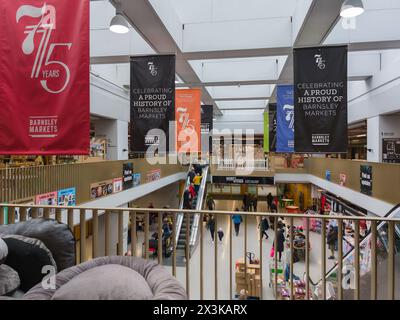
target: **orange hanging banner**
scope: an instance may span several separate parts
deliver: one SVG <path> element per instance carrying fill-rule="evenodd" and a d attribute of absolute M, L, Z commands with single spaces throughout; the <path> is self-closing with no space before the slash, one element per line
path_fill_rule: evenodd
<path fill-rule="evenodd" d="M 175 99 L 175 108 L 176 130 L 176 149 L 178 153 L 187 153 L 200 152 L 201 133 L 200 129 L 201 121 L 201 113 L 200 109 L 201 101 L 201 89 L 182 89 L 176 90 Z"/>

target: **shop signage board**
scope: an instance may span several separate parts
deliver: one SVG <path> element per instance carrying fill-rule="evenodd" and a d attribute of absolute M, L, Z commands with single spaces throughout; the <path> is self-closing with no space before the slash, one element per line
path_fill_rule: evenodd
<path fill-rule="evenodd" d="M 132 125 L 131 140 L 131 151 L 141 153 L 146 152 L 149 148 L 153 149 L 157 149 L 160 154 L 169 151 L 169 122 L 174 121 L 175 109 L 175 55 L 151 55 L 153 56 L 131 57 L 130 61 L 131 67 L 130 87 L 131 103 L 131 121 Z"/>
<path fill-rule="evenodd" d="M 201 116 L 201 151 L 207 153 L 207 152 L 211 153 L 212 151 L 212 141 L 213 119 L 213 105 L 201 105 L 201 111 L 202 109 Z"/>
<path fill-rule="evenodd" d="M 400 163 L 400 139 L 398 138 L 386 138 L 382 140 L 382 162 L 389 163 Z"/>
<path fill-rule="evenodd" d="M 290 153 L 294 151 L 294 116 L 293 85 L 277 85 L 277 135 L 276 152 Z"/>
<path fill-rule="evenodd" d="M 161 169 L 155 169 L 148 172 L 147 171 L 146 177 L 147 177 L 146 181 L 148 182 L 152 182 L 160 179 L 161 177 Z"/>
<path fill-rule="evenodd" d="M 274 185 L 274 177 L 254 177 L 248 176 L 250 177 L 238 176 L 212 176 L 212 183 L 219 184 L 248 184 L 269 185 Z"/>
<path fill-rule="evenodd" d="M 74 186 L 73 188 L 69 188 L 60 190 L 58 192 L 58 205 L 63 206 L 75 206 L 76 204 L 76 189 Z"/>
<path fill-rule="evenodd" d="M 55 190 L 54 192 L 51 192 L 43 194 L 37 195 L 35 198 L 35 204 L 40 205 L 57 205 L 58 201 L 57 203 L 58 194 Z"/>
<path fill-rule="evenodd" d="M 133 162 L 123 163 L 123 189 L 125 190 L 129 189 L 133 187 Z"/>
<path fill-rule="evenodd" d="M 35 204 L 37 205 L 41 205 L 45 206 L 48 205 L 52 205 L 54 206 L 58 204 L 58 195 L 57 191 L 55 191 L 53 192 L 46 193 L 44 194 L 36 195 L 35 200 Z M 44 212 L 43 208 L 40 208 L 39 211 L 39 217 L 43 216 Z M 55 209 L 51 209 L 50 212 L 50 214 L 55 214 Z"/>
<path fill-rule="evenodd" d="M 135 173 L 133 176 L 133 185 L 136 186 L 140 185 L 141 181 L 141 174 L 139 173 Z"/>
<path fill-rule="evenodd" d="M 116 178 L 114 179 L 113 180 L 113 193 L 117 193 L 122 191 L 123 189 L 123 178 Z"/>
<path fill-rule="evenodd" d="M 276 104 L 269 104 L 268 109 L 269 109 L 268 114 L 269 112 L 269 152 L 274 152 L 276 151 L 277 133 L 277 119 Z"/>
<path fill-rule="evenodd" d="M 201 117 L 200 113 L 201 99 L 201 89 L 181 89 L 176 91 L 175 117 L 176 119 L 176 149 L 178 153 L 187 153 L 198 152 L 202 149 L 200 148 L 201 140 Z"/>
<path fill-rule="evenodd" d="M 347 132 L 347 46 L 325 46 L 323 47 L 301 48 L 294 49 L 294 114 L 295 152 L 308 153 L 347 153 L 348 136 Z"/>
<path fill-rule="evenodd" d="M 113 192 L 113 180 L 111 179 L 109 180 L 108 180 L 96 183 L 92 183 L 90 187 L 90 193 L 91 199 L 102 198 L 100 197 L 111 195 Z"/>
<path fill-rule="evenodd" d="M 67 1 L 49 0 L 0 0 L 1 19 L 0 24 L 0 128 L 0 154 L 27 155 L 57 155 L 61 154 L 76 155 L 89 155 L 90 124 L 89 41 L 89 0 L 71 0 Z"/>
<path fill-rule="evenodd" d="M 372 194 L 372 166 L 368 165 L 361 165 L 360 168 L 360 189 L 361 193 L 371 196 Z"/>

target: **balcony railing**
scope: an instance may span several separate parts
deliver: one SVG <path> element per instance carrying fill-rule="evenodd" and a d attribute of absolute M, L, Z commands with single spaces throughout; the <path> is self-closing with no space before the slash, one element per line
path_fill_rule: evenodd
<path fill-rule="evenodd" d="M 218 226 L 229 218 L 229 230 L 226 234 L 229 238 L 229 252 L 222 261 L 228 265 L 229 271 L 229 298 L 234 300 L 235 294 L 233 283 L 233 253 L 237 248 L 232 245 L 233 224 L 231 216 L 235 214 L 242 214 L 244 227 L 243 251 L 238 255 L 242 256 L 242 264 L 238 266 L 240 273 L 244 275 L 244 285 L 247 286 L 248 277 L 252 277 L 248 272 L 256 267 L 248 260 L 249 236 L 249 219 L 267 217 L 273 220 L 273 229 L 277 230 L 279 226 L 278 217 L 284 218 L 287 226 L 294 226 L 297 219 L 303 219 L 305 228 L 304 251 L 305 257 L 304 288 L 297 287 L 299 282 L 294 280 L 294 255 L 296 230 L 289 227 L 287 233 L 291 260 L 286 262 L 289 269 L 289 281 L 284 281 L 279 271 L 281 267 L 276 249 L 269 261 L 263 260 L 264 243 L 262 237 L 258 237 L 258 253 L 259 257 L 257 282 L 262 287 L 258 289 L 260 299 L 264 298 L 263 288 L 270 290 L 274 299 L 366 299 L 394 299 L 399 297 L 399 287 L 395 285 L 395 280 L 400 271 L 396 262 L 396 225 L 400 224 L 400 219 L 390 218 L 312 215 L 304 214 L 255 212 L 236 212 L 195 210 L 140 208 L 90 208 L 0 204 L 0 224 L 4 224 L 6 216 L 9 224 L 14 222 L 18 212 L 20 222 L 41 216 L 46 219 L 52 218 L 68 224 L 72 229 L 75 224 L 79 226 L 79 263 L 100 256 L 100 246 L 104 244 L 104 256 L 113 254 L 112 232 L 117 233 L 117 255 L 125 255 L 124 248 L 124 213 L 130 216 L 130 250 L 133 256 L 141 255 L 146 259 L 150 259 L 149 244 L 150 237 L 149 220 L 151 215 L 158 215 L 157 234 L 162 235 L 161 222 L 165 214 L 171 215 L 173 223 L 171 241 L 172 255 L 168 258 L 164 256 L 166 243 L 164 243 L 162 237 L 158 237 L 156 256 L 158 263 L 171 266 L 172 275 L 177 276 L 177 268 L 176 257 L 176 215 L 182 212 L 189 223 L 191 215 L 200 214 L 199 265 L 199 273 L 190 270 L 189 250 L 187 249 L 184 269 L 186 290 L 189 296 L 198 296 L 202 299 L 217 299 L 221 297 L 221 289 L 218 279 L 223 276 L 220 271 L 222 260 L 217 258 L 221 249 L 215 240 L 212 250 L 214 257 L 213 265 L 204 261 L 210 255 L 206 253 L 203 217 L 207 214 L 215 216 L 215 239 L 217 239 Z M 352 221 L 355 231 L 359 230 L 360 221 L 370 224 L 370 241 L 361 248 L 360 233 L 354 232 L 354 259 L 343 259 L 346 255 L 342 241 L 338 241 L 338 247 L 335 279 L 326 275 L 332 268 L 327 268 L 326 249 L 326 225 L 333 220 L 337 222 L 339 240 L 344 233 L 343 221 Z M 310 231 L 311 219 L 321 221 L 320 252 L 312 253 L 318 257 L 321 280 L 315 285 L 310 279 L 310 259 L 311 249 L 308 245 L 311 241 Z M 144 218 L 144 242 L 140 245 L 137 233 L 137 218 L 140 216 Z M 214 273 L 214 291 L 211 296 L 205 292 L 205 280 L 211 279 Z M 87 251 L 87 219 L 92 221 L 92 231 L 91 248 Z M 385 254 L 385 270 L 379 270 L 383 250 Z M 264 278 L 268 271 L 270 275 L 269 288 L 265 288 Z M 99 218 L 104 215 L 104 230 L 99 229 Z M 192 283 L 199 280 L 198 292 L 193 292 Z M 378 227 L 383 222 L 387 223 L 384 232 L 378 232 Z M 186 232 L 186 247 L 189 248 L 190 234 Z M 347 270 L 351 270 L 352 278 L 343 270 L 345 261 Z M 117 217 L 117 223 L 113 225 L 110 221 L 113 216 Z M 274 238 L 274 248 L 278 248 L 277 237 Z M 385 292 L 383 296 L 377 293 L 383 287 Z M 365 282 L 371 284 L 366 287 Z"/>
<path fill-rule="evenodd" d="M 123 164 L 129 162 L 133 162 L 133 169 L 135 173 L 141 173 L 141 184 L 146 183 L 146 173 L 156 169 L 160 169 L 162 177 L 188 170 L 179 164 L 151 164 L 145 159 L 134 159 L 123 161 L 104 161 L 87 163 L 65 164 L 51 165 L 31 167 L 9 168 L 0 169 L 0 202 L 9 203 L 14 203 L 46 193 L 74 187 L 76 188 L 76 203 L 80 204 L 91 201 L 90 188 L 92 183 L 100 182 L 122 177 L 123 173 Z"/>

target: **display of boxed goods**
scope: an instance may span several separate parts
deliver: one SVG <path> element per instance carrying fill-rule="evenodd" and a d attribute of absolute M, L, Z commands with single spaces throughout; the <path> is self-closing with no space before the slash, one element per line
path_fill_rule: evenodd
<path fill-rule="evenodd" d="M 235 273 L 236 291 L 237 295 L 241 293 L 239 292 L 243 289 L 247 291 L 249 296 L 256 297 L 260 297 L 261 293 L 260 264 L 252 264 L 248 263 L 245 265 L 243 258 L 237 260 L 235 264 L 235 269 L 236 269 Z"/>

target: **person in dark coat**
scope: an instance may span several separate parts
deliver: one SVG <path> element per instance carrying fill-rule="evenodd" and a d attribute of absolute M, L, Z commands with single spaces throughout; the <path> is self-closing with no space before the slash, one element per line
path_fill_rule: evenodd
<path fill-rule="evenodd" d="M 258 200 L 257 195 L 254 195 L 252 198 L 252 203 L 253 211 L 256 212 L 257 212 L 257 208 Z"/>
<path fill-rule="evenodd" d="M 210 231 L 211 236 L 212 240 L 212 243 L 214 243 L 215 227 L 215 221 L 214 216 L 210 216 L 208 223 L 208 228 Z"/>
<path fill-rule="evenodd" d="M 263 238 L 265 234 L 266 239 L 268 239 L 269 238 L 267 232 L 269 228 L 269 223 L 267 217 L 263 217 L 260 222 L 260 226 L 261 238 Z"/>
<path fill-rule="evenodd" d="M 183 199 L 183 209 L 192 209 L 191 204 L 191 195 L 189 190 L 187 188 L 184 192 Z"/>
<path fill-rule="evenodd" d="M 278 229 L 276 233 L 277 241 L 277 246 L 276 250 L 278 254 L 278 261 L 281 262 L 282 252 L 284 251 L 284 247 L 285 239 L 284 230 L 282 224 L 278 224 Z"/>
<path fill-rule="evenodd" d="M 194 178 L 196 174 L 192 166 L 188 174 L 190 181 L 190 183 L 192 183 Z"/>
<path fill-rule="evenodd" d="M 329 248 L 331 252 L 331 256 L 327 258 L 329 259 L 334 259 L 335 257 L 335 246 L 338 239 L 337 229 L 331 225 L 329 228 L 327 235 L 327 243 Z"/>
<path fill-rule="evenodd" d="M 208 210 L 212 211 L 213 210 L 215 209 L 215 202 L 213 198 L 211 197 L 213 196 L 208 195 L 207 200 L 207 204 Z"/>
<path fill-rule="evenodd" d="M 243 205 L 244 211 L 249 211 L 249 194 L 246 192 L 243 197 Z"/>
<path fill-rule="evenodd" d="M 273 197 L 271 193 L 272 192 L 268 193 L 267 197 L 267 201 L 268 211 L 272 211 L 272 209 Z"/>

